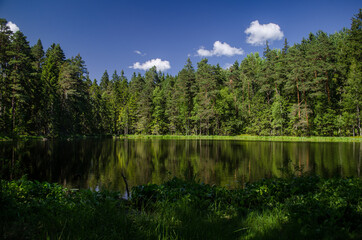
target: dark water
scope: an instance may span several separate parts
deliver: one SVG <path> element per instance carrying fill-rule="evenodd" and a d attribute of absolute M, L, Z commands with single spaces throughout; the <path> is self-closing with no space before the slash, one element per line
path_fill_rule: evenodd
<path fill-rule="evenodd" d="M 305 143 L 283 142 L 263 142 L 224 140 L 159 140 L 88 139 L 84 140 L 60 141 L 34 141 L 0 142 L 0 178 L 15 179 L 27 174 L 29 179 L 43 181 L 56 182 L 70 188 L 107 189 L 125 191 L 125 186 L 122 176 L 122 172 L 127 178 L 130 186 L 149 183 L 160 183 L 175 176 L 188 179 L 193 178 L 211 184 L 232 187 L 240 187 L 246 182 L 272 177 L 282 177 L 289 171 L 297 175 L 301 172 L 311 172 L 325 177 L 342 176 L 361 176 L 362 143 Z"/>

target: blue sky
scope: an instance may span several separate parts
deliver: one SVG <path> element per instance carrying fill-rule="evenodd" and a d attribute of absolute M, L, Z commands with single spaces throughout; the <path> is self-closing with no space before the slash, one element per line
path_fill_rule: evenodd
<path fill-rule="evenodd" d="M 27 37 L 32 46 L 40 37 L 45 50 L 53 43 L 59 43 L 68 58 L 80 54 L 85 61 L 92 80 L 95 78 L 99 80 L 106 69 L 111 76 L 115 69 L 118 73 L 123 69 L 129 79 L 133 72 L 145 73 L 143 69 L 155 64 L 166 73 L 176 75 L 183 67 L 189 56 L 194 65 L 206 56 L 211 64 L 219 64 L 223 67 L 241 60 L 251 52 L 262 52 L 265 47 L 257 42 L 269 38 L 271 48 L 282 48 L 285 37 L 291 45 L 298 43 L 311 32 L 315 33 L 319 30 L 331 33 L 350 27 L 351 19 L 362 6 L 361 0 L 285 1 L 246 1 L 242 0 L 204 1 L 190 0 L 178 1 L 140 1 L 80 0 L 0 0 L 0 17 L 15 23 Z M 249 34 L 244 33 L 249 28 Z M 247 41 L 248 36 L 252 39 Z"/>

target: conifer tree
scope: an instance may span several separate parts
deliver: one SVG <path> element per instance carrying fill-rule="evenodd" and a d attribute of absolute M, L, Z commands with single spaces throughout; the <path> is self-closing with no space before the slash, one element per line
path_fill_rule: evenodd
<path fill-rule="evenodd" d="M 145 76 L 144 87 L 140 93 L 139 104 L 139 120 L 137 124 L 137 132 L 147 134 L 151 133 L 152 113 L 153 113 L 154 105 L 152 100 L 153 92 L 155 88 L 159 83 L 159 76 L 156 70 L 156 67 L 152 67 L 152 68 L 147 71 L 146 70 Z"/>
<path fill-rule="evenodd" d="M 32 104 L 36 96 L 34 96 L 34 87 L 31 80 L 31 76 L 32 70 L 31 63 L 32 59 L 30 46 L 22 32 L 18 31 L 11 36 L 11 42 L 9 50 L 7 53 L 10 59 L 8 64 L 10 69 L 9 74 L 11 98 L 11 107 L 12 129 L 11 127 L 13 133 L 25 133 L 27 128 L 26 124 L 30 121 L 32 111 L 33 107 Z"/>
<path fill-rule="evenodd" d="M 40 39 L 38 39 L 37 43 L 31 48 L 32 56 L 33 54 L 34 63 L 34 67 L 37 72 L 41 72 L 41 67 L 43 63 L 44 59 L 44 52 L 42 43 Z"/>
<path fill-rule="evenodd" d="M 100 82 L 100 86 L 99 84 L 101 91 L 103 91 L 103 92 L 107 90 L 110 83 L 109 76 L 107 71 L 106 69 L 102 76 Z"/>
<path fill-rule="evenodd" d="M 7 54 L 10 49 L 10 37 L 12 33 L 7 25 L 7 20 L 0 18 L 0 132 L 6 134 L 10 134 L 11 126 L 11 116 L 10 112 L 11 106 L 11 102 L 10 81 L 9 77 L 10 73 L 9 62 L 11 57 Z"/>
<path fill-rule="evenodd" d="M 59 44 L 52 44 L 50 48 L 47 51 L 42 70 L 41 81 L 43 86 L 42 103 L 41 102 L 42 112 L 41 116 L 42 122 L 41 124 L 42 128 L 42 134 L 47 135 L 55 136 L 59 134 L 60 122 L 60 117 L 61 105 L 59 91 L 59 75 L 62 64 L 65 62 L 65 57 L 64 53 Z"/>
<path fill-rule="evenodd" d="M 191 117 L 191 113 L 193 108 L 193 99 L 196 93 L 195 72 L 191 61 L 189 57 L 186 64 L 183 69 L 179 73 L 175 85 L 175 90 L 172 96 L 176 99 L 174 104 L 178 105 L 177 106 L 177 113 L 174 113 L 174 115 L 177 115 L 177 120 L 174 121 L 175 125 L 179 126 L 181 133 L 186 134 L 186 135 L 190 134 Z"/>

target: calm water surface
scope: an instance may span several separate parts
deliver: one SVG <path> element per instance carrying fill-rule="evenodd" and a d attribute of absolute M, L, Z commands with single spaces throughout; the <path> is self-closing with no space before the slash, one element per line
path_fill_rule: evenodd
<path fill-rule="evenodd" d="M 125 191 L 125 185 L 121 174 L 126 176 L 130 186 L 149 183 L 160 183 L 175 176 L 188 179 L 193 178 L 209 184 L 215 184 L 232 188 L 242 186 L 245 182 L 274 177 L 283 177 L 287 171 L 291 171 L 298 175 L 300 171 L 315 173 L 324 177 L 343 176 L 361 176 L 362 143 L 308 143 L 286 142 L 263 142 L 228 140 L 162 140 L 158 139 L 148 140 L 106 139 L 87 139 L 83 140 L 62 141 L 58 140 L 37 141 L 0 142 L 0 178 L 15 179 L 27 174 L 29 179 L 59 183 L 69 188 L 107 189 Z"/>

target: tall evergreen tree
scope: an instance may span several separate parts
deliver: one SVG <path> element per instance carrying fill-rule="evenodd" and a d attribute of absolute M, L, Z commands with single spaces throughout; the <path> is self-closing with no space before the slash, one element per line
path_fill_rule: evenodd
<path fill-rule="evenodd" d="M 139 118 L 137 126 L 137 130 L 139 133 L 143 133 L 147 134 L 151 133 L 151 127 L 152 117 L 154 106 L 152 99 L 154 89 L 159 83 L 159 76 L 156 70 L 156 67 L 152 67 L 152 68 L 145 72 L 145 82 L 144 87 L 141 92 L 140 94 L 139 103 Z"/>
<path fill-rule="evenodd" d="M 183 69 L 179 73 L 175 85 L 175 90 L 172 96 L 176 100 L 175 104 L 177 105 L 177 117 L 177 121 L 175 118 L 175 126 L 176 124 L 182 133 L 187 135 L 190 134 L 191 117 L 191 113 L 193 108 L 193 99 L 196 93 L 196 85 L 195 72 L 191 61 L 189 57 L 186 64 Z"/>
<path fill-rule="evenodd" d="M 215 103 L 217 98 L 218 88 L 220 86 L 220 82 L 219 82 L 221 78 L 219 74 L 219 69 L 212 66 L 208 63 L 207 59 L 202 59 L 198 64 L 198 68 L 196 74 L 196 81 L 198 85 L 198 92 L 195 97 L 193 117 L 194 121 L 198 124 L 198 134 L 213 134 L 217 127 L 217 122 L 214 122 L 217 116 L 217 113 L 215 109 Z"/>
<path fill-rule="evenodd" d="M 101 91 L 105 91 L 107 90 L 110 83 L 109 76 L 107 71 L 106 69 L 102 76 L 100 82 L 100 86 L 99 84 Z"/>
<path fill-rule="evenodd" d="M 34 60 L 34 68 L 35 68 L 37 72 L 41 72 L 41 67 L 43 63 L 44 59 L 44 52 L 42 43 L 40 39 L 39 38 L 37 42 L 31 49 L 31 50 Z"/>
<path fill-rule="evenodd" d="M 352 19 L 351 29 L 348 33 L 347 44 L 347 50 L 349 54 L 350 58 L 350 63 L 348 76 L 343 96 L 343 109 L 344 121 L 347 128 L 352 128 L 352 132 L 353 136 L 358 134 L 362 137 L 361 121 L 362 113 L 361 115 L 362 97 L 362 52 L 361 48 L 362 44 L 362 9 L 359 9 L 359 13 Z"/>
<path fill-rule="evenodd" d="M 10 134 L 11 126 L 11 116 L 10 112 L 11 106 L 11 102 L 10 81 L 9 77 L 10 73 L 9 62 L 11 57 L 7 54 L 10 49 L 10 43 L 11 45 L 10 37 L 12 33 L 7 25 L 7 20 L 0 18 L 0 132 L 6 134 Z"/>
<path fill-rule="evenodd" d="M 32 85 L 31 76 L 32 70 L 31 63 L 32 59 L 30 46 L 22 32 L 18 31 L 11 36 L 11 42 L 9 51 L 6 53 L 10 56 L 9 67 L 10 71 L 9 73 L 11 97 L 11 107 L 12 129 L 11 127 L 13 133 L 25 133 L 27 127 L 26 125 L 30 120 L 33 107 L 32 104 L 35 97 L 34 94 L 34 86 Z"/>
<path fill-rule="evenodd" d="M 59 82 L 59 75 L 61 67 L 65 61 L 65 55 L 59 44 L 52 44 L 50 48 L 47 51 L 42 70 L 41 80 L 44 87 L 42 97 L 42 124 L 42 133 L 46 135 L 59 135 L 60 125 L 59 126 L 60 119 L 60 113 L 61 109 L 60 107 Z"/>

